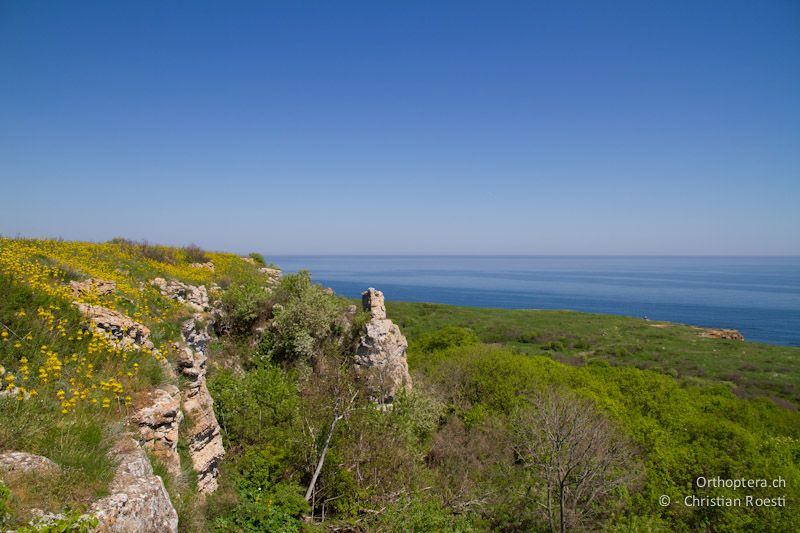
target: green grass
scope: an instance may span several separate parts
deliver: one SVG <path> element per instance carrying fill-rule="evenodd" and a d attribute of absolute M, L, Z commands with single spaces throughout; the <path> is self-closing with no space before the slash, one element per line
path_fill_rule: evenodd
<path fill-rule="evenodd" d="M 59 512 L 66 507 L 81 509 L 86 508 L 93 500 L 106 494 L 108 484 L 114 476 L 114 466 L 107 454 L 114 435 L 121 429 L 110 414 L 86 413 L 77 413 L 65 418 L 44 399 L 32 399 L 22 402 L 11 399 L 0 400 L 0 450 L 20 450 L 47 457 L 60 466 L 59 472 L 44 475 L 38 474 L 27 474 L 4 477 L 12 493 L 11 505 L 12 523 L 22 524 L 29 519 L 28 509 L 37 508 L 52 512 Z"/>
<path fill-rule="evenodd" d="M 401 328 L 410 341 L 409 357 L 413 367 L 416 343 L 424 336 L 447 326 L 457 326 L 472 329 L 484 343 L 502 344 L 518 353 L 547 356 L 570 365 L 580 366 L 592 361 L 606 361 L 612 365 L 622 365 L 652 370 L 673 376 L 685 382 L 724 382 L 730 384 L 736 394 L 745 397 L 769 397 L 782 404 L 788 402 L 800 403 L 800 348 L 779 346 L 760 343 L 701 338 L 698 330 L 690 326 L 618 316 L 563 311 L 486 309 L 424 303 L 387 302 L 388 314 Z"/>

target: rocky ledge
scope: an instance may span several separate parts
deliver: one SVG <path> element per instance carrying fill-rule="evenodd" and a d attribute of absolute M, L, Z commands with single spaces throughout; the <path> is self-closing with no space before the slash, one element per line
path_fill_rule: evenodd
<path fill-rule="evenodd" d="M 198 491 L 203 494 L 213 493 L 218 485 L 217 479 L 219 475 L 218 464 L 225 454 L 223 446 L 220 428 L 213 409 L 213 400 L 207 387 L 206 378 L 207 355 L 205 355 L 210 338 L 208 331 L 210 324 L 202 325 L 198 315 L 183 324 L 182 333 L 185 344 L 179 351 L 177 365 L 180 374 L 187 378 L 186 383 L 181 392 L 182 406 L 190 425 L 185 432 L 187 439 L 193 467 L 198 476 Z"/>

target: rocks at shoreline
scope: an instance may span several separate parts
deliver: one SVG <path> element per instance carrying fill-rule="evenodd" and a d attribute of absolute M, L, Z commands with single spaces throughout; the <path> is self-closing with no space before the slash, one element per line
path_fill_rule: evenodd
<path fill-rule="evenodd" d="M 698 334 L 700 337 L 707 338 L 721 339 L 741 341 L 745 340 L 741 332 L 735 329 L 705 329 Z"/>

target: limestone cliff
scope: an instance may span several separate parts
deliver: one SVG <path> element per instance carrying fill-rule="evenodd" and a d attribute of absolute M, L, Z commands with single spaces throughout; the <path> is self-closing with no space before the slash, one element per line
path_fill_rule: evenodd
<path fill-rule="evenodd" d="M 218 485 L 217 479 L 219 475 L 218 463 L 225 454 L 219 425 L 213 409 L 213 400 L 206 385 L 207 351 L 214 319 L 213 314 L 201 312 L 210 310 L 207 289 L 203 286 L 194 286 L 174 280 L 156 278 L 150 282 L 159 289 L 161 294 L 186 305 L 197 313 L 183 323 L 181 328 L 182 342 L 177 345 L 178 351 L 176 367 L 180 375 L 188 379 L 180 392 L 181 408 L 187 420 L 187 426 L 183 432 L 187 439 L 192 465 L 198 477 L 198 491 L 202 494 L 209 494 L 215 491 Z M 172 465 L 176 460 L 176 454 L 171 452 L 172 443 L 165 432 L 151 431 L 146 423 L 141 429 L 148 435 L 152 433 L 156 436 L 154 447 L 162 451 Z"/>

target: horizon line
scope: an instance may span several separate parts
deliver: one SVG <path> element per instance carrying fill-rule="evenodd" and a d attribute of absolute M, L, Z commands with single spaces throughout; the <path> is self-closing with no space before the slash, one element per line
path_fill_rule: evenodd
<path fill-rule="evenodd" d="M 299 253 L 267 253 L 263 255 L 270 257 L 432 257 L 506 257 L 515 258 L 538 257 L 646 257 L 664 257 L 685 258 L 690 257 L 705 258 L 800 258 L 800 254 L 633 254 L 629 253 L 611 254 L 585 254 L 581 253 L 549 254 L 471 254 L 467 253 L 445 254 L 417 254 L 413 253 L 405 254 L 378 253 L 374 254 L 329 254 Z"/>

